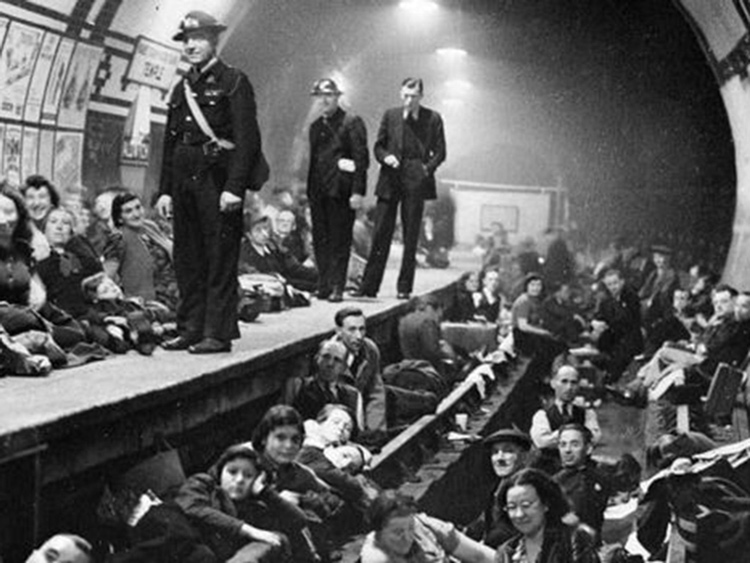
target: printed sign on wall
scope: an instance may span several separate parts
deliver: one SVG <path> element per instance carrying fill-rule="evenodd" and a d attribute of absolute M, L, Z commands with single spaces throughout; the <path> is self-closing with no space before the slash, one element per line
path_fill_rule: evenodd
<path fill-rule="evenodd" d="M 88 107 L 92 85 L 96 74 L 101 56 L 103 52 L 103 47 L 91 45 L 84 43 L 78 43 L 69 66 L 69 71 L 62 92 L 57 124 L 61 127 L 67 127 L 77 129 L 83 129 L 85 125 L 86 114 Z"/>
<path fill-rule="evenodd" d="M 67 186 L 81 184 L 82 151 L 83 145 L 83 132 L 57 132 L 55 140 L 54 151 L 54 164 L 53 183 L 62 190 L 65 190 Z"/>
<path fill-rule="evenodd" d="M 8 124 L 6 128 L 3 159 L 3 172 L 6 179 L 11 185 L 20 186 L 21 178 L 21 159 L 22 137 L 22 128 L 20 125 Z"/>
<path fill-rule="evenodd" d="M 31 127 L 24 127 L 23 132 L 22 154 L 21 167 L 21 178 L 25 178 L 30 175 L 38 173 L 38 159 L 39 137 L 39 129 Z"/>
<path fill-rule="evenodd" d="M 75 40 L 64 38 L 61 41 L 51 69 L 50 75 L 46 90 L 42 112 L 42 121 L 53 123 L 56 121 L 60 101 L 68 68 L 75 44 Z"/>
<path fill-rule="evenodd" d="M 163 45 L 140 35 L 125 78 L 129 81 L 167 91 L 174 80 L 181 55 L 180 50 Z"/>
<path fill-rule="evenodd" d="M 0 118 L 19 120 L 23 117 L 23 112 L 28 88 L 41 44 L 43 34 L 42 30 L 15 21 L 10 24 L 0 58 Z"/>
<path fill-rule="evenodd" d="M 53 168 L 54 151 L 55 143 L 55 131 L 48 129 L 43 129 L 40 134 L 39 148 L 38 165 L 38 173 L 48 178 L 53 178 L 54 169 Z"/>
<path fill-rule="evenodd" d="M 31 122 L 36 122 L 40 121 L 43 100 L 45 91 L 57 48 L 60 41 L 60 36 L 53 33 L 46 33 L 44 37 L 39 55 L 29 89 L 25 108 L 24 119 Z"/>

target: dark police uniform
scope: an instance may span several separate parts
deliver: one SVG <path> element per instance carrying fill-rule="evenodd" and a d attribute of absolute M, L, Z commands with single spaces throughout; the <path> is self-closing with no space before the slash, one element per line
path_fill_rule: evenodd
<path fill-rule="evenodd" d="M 222 214 L 219 209 L 220 196 L 223 190 L 242 198 L 260 151 L 260 139 L 253 88 L 245 74 L 213 58 L 200 73 L 194 68 L 176 86 L 170 100 L 166 129 L 160 194 L 172 196 L 174 223 L 174 265 L 181 298 L 178 310 L 178 327 L 182 336 L 195 341 L 205 338 L 213 338 L 225 342 L 238 337 L 237 316 L 238 288 L 237 269 L 242 227 L 242 207 Z M 186 101 L 184 83 L 187 79 L 197 102 L 217 137 L 233 142 L 234 150 L 220 149 L 203 133 L 193 117 Z"/>
<path fill-rule="evenodd" d="M 319 274 L 318 295 L 325 298 L 332 291 L 337 294 L 344 290 L 346 279 L 355 213 L 348 202 L 352 194 L 365 195 L 369 158 L 365 125 L 361 117 L 349 115 L 340 107 L 329 117 L 321 116 L 311 124 L 309 133 L 310 143 L 310 164 L 307 189 L 311 211 L 314 251 Z M 339 169 L 338 162 L 341 158 L 354 160 L 355 172 L 347 172 Z"/>

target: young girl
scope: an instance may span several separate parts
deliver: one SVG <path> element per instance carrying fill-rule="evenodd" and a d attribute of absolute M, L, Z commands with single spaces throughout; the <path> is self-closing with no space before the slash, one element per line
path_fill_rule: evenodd
<path fill-rule="evenodd" d="M 246 445 L 229 447 L 208 472 L 192 475 L 181 488 L 175 500 L 199 531 L 202 537 L 220 560 L 235 563 L 281 562 L 290 560 L 291 555 L 287 538 L 280 532 L 259 527 L 270 522 L 269 516 L 274 512 L 277 520 L 298 521 L 304 518 L 268 487 L 258 454 Z M 260 501 L 267 509 L 265 514 L 258 514 L 258 504 L 254 501 Z"/>

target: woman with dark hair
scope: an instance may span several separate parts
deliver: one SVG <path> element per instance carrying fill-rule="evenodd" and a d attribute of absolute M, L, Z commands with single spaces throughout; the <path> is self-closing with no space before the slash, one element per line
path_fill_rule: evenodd
<path fill-rule="evenodd" d="M 337 494 L 354 509 L 363 510 L 369 505 L 373 498 L 372 494 L 378 487 L 361 475 L 354 475 L 334 464 L 334 449 L 347 444 L 354 428 L 354 418 L 349 408 L 344 405 L 331 403 L 324 406 L 314 421 L 308 421 L 306 427 L 311 428 L 297 457 L 298 462 L 313 470 L 317 476 L 334 489 Z"/>
<path fill-rule="evenodd" d="M 227 449 L 207 472 L 193 475 L 182 485 L 175 501 L 185 513 L 219 560 L 235 563 L 275 562 L 288 561 L 291 555 L 288 540 L 299 535 L 296 545 L 305 545 L 300 535 L 305 526 L 305 515 L 282 499 L 266 481 L 266 476 L 260 454 L 246 445 L 236 445 Z M 312 559 L 311 555 L 301 553 L 296 549 L 294 561 L 307 561 Z"/>
<path fill-rule="evenodd" d="M 321 552 L 325 551 L 325 532 L 326 522 L 336 515 L 342 508 L 343 502 L 326 483 L 317 477 L 313 471 L 296 461 L 304 438 L 304 427 L 302 418 L 296 409 L 287 405 L 275 405 L 268 410 L 254 431 L 252 441 L 254 449 L 262 454 L 264 465 L 269 468 L 269 472 L 281 497 L 299 508 L 306 513 L 312 528 L 316 545 Z"/>
<path fill-rule="evenodd" d="M 21 188 L 21 192 L 31 221 L 30 226 L 32 230 L 31 244 L 33 257 L 37 260 L 42 260 L 49 255 L 50 247 L 44 236 L 45 221 L 50 212 L 60 206 L 60 196 L 56 189 L 46 177 L 39 175 L 33 175 L 28 177 Z"/>
<path fill-rule="evenodd" d="M 56 208 L 48 214 L 45 226 L 45 235 L 51 246 L 50 256 L 38 263 L 38 272 L 46 287 L 48 300 L 76 318 L 86 313 L 88 306 L 80 284 L 84 279 L 102 270 L 101 262 L 87 240 L 74 234 L 75 218 L 71 212 L 63 208 Z"/>
<path fill-rule="evenodd" d="M 495 550 L 474 541 L 457 530 L 453 524 L 436 519 L 419 512 L 415 500 L 409 496 L 394 490 L 388 490 L 382 492 L 372 503 L 368 511 L 368 520 L 371 531 L 365 539 L 360 555 L 360 563 L 449 563 L 455 560 L 467 563 L 493 563 L 495 559 Z"/>
<path fill-rule="evenodd" d="M 172 242 L 153 221 L 146 219 L 142 204 L 138 196 L 131 192 L 116 194 L 112 202 L 112 222 L 117 230 L 110 235 L 104 248 L 104 269 L 106 273 L 120 283 L 127 297 L 140 297 L 147 301 L 158 301 L 175 311 L 177 306 L 178 290 L 172 260 Z"/>
<path fill-rule="evenodd" d="M 555 338 L 551 332 L 542 326 L 542 305 L 543 279 L 539 273 L 531 273 L 526 275 L 524 282 L 524 292 L 514 302 L 512 308 L 513 339 L 515 348 L 522 354 L 533 357 L 541 357 L 545 361 L 551 361 L 554 357 L 566 350 L 565 344 Z"/>
<path fill-rule="evenodd" d="M 0 308 L 0 321 L 11 336 L 24 335 L 20 342 L 32 351 L 36 346 L 42 351 L 49 351 L 49 333 L 56 343 L 64 347 L 71 347 L 84 339 L 83 330 L 71 317 L 48 302 L 44 288 L 36 273 L 31 247 L 32 232 L 28 212 L 19 193 L 4 184 L 0 184 L 0 301 L 4 302 Z M 63 356 L 59 363 L 66 363 Z"/>
<path fill-rule="evenodd" d="M 519 533 L 499 547 L 497 563 L 598 563 L 599 559 L 595 547 L 594 538 L 581 528 L 570 526 L 563 521 L 570 511 L 570 507 L 559 485 L 543 472 L 535 469 L 524 469 L 506 481 L 498 494 L 498 501 L 502 509 L 501 518 L 514 526 Z"/>

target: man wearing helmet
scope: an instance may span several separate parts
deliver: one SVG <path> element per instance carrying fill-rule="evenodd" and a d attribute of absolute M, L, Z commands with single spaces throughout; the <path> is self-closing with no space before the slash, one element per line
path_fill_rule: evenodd
<path fill-rule="evenodd" d="M 164 145 L 163 166 L 157 210 L 165 218 L 174 215 L 174 263 L 181 300 L 178 309 L 178 337 L 163 344 L 166 349 L 202 354 L 230 351 L 232 339 L 239 337 L 237 322 L 237 267 L 242 228 L 242 208 L 244 192 L 250 183 L 251 174 L 262 151 L 253 88 L 244 73 L 223 63 L 217 56 L 218 35 L 226 28 L 210 15 L 199 10 L 186 14 L 174 39 L 183 43 L 184 53 L 191 66 L 190 70 L 174 89 L 170 98 Z"/>
<path fill-rule="evenodd" d="M 365 124 L 361 118 L 343 110 L 339 104 L 340 91 L 335 81 L 325 77 L 314 84 L 311 94 L 318 100 L 322 114 L 310 125 L 310 162 L 307 189 L 312 219 L 312 230 L 314 251 L 319 274 L 318 297 L 335 302 L 341 302 L 346 279 L 355 213 L 361 207 L 366 188 L 369 159 Z"/>

